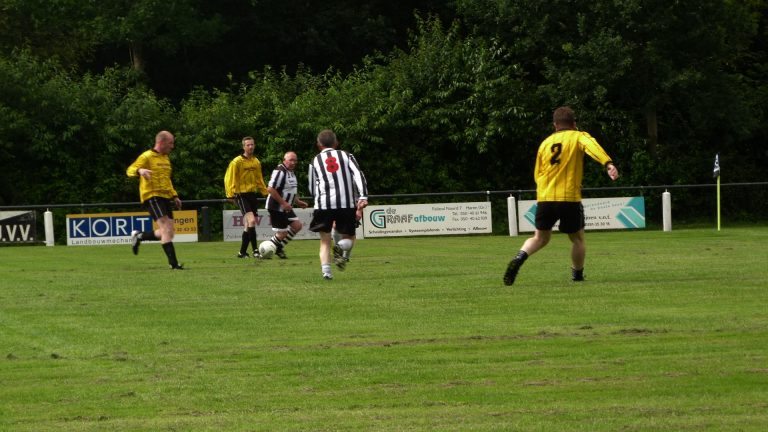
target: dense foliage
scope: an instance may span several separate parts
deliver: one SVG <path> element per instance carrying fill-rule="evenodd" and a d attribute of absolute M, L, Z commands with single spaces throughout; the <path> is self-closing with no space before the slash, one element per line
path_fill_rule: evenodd
<path fill-rule="evenodd" d="M 551 109 L 565 103 L 576 107 L 580 127 L 594 134 L 620 165 L 623 185 L 642 185 L 709 182 L 714 153 L 720 153 L 726 171 L 731 181 L 763 181 L 768 155 L 761 131 L 766 120 L 766 5 L 764 1 L 683 0 L 678 2 L 597 0 L 577 5 L 571 1 L 458 0 L 454 3 L 414 1 L 406 14 L 384 1 L 307 3 L 305 12 L 288 17 L 276 2 L 224 1 L 55 2 L 0 0 L 0 205 L 137 200 L 135 184 L 124 176 L 125 167 L 150 144 L 157 129 L 176 132 L 175 184 L 185 199 L 221 198 L 223 173 L 229 160 L 239 153 L 241 136 L 256 136 L 258 154 L 268 173 L 286 150 L 296 150 L 304 162 L 314 154 L 314 137 L 320 128 L 334 128 L 344 147 L 360 158 L 375 194 L 532 188 L 531 164 L 538 142 L 550 132 Z M 588 175 L 585 186 L 606 185 L 606 176 Z"/>

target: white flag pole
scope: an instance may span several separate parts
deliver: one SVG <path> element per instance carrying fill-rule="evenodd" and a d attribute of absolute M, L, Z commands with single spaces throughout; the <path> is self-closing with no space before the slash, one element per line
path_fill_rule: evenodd
<path fill-rule="evenodd" d="M 717 153 L 715 157 L 713 172 L 713 176 L 716 178 L 717 198 L 717 230 L 720 231 L 721 227 L 721 208 L 720 177 L 720 172 L 719 153 Z"/>
<path fill-rule="evenodd" d="M 720 183 L 720 176 L 718 176 L 717 179 L 717 230 L 720 231 L 721 227 L 721 204 Z"/>

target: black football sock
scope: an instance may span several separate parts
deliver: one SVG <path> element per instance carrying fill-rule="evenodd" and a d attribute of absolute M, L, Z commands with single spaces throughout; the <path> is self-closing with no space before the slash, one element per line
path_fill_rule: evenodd
<path fill-rule="evenodd" d="M 163 243 L 162 246 L 164 251 L 168 259 L 168 263 L 173 267 L 178 267 L 178 261 L 176 257 L 175 248 L 173 242 Z"/>
<path fill-rule="evenodd" d="M 250 242 L 252 249 L 254 251 L 254 255 L 258 250 L 257 239 L 256 231 L 255 227 L 248 227 L 247 233 L 248 239 Z M 246 246 L 243 246 L 243 252 L 247 248 L 247 244 Z"/>
<path fill-rule="evenodd" d="M 144 231 L 139 234 L 139 239 L 143 241 L 147 241 L 158 240 L 158 239 L 155 235 L 155 231 Z"/>
<path fill-rule="evenodd" d="M 247 253 L 247 248 L 250 240 L 248 231 L 243 231 L 242 235 L 241 236 L 241 241 L 240 254 L 243 255 Z"/>

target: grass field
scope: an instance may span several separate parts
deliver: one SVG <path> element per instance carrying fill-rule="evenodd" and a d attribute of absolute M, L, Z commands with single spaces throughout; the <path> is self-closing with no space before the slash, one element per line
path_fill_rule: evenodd
<path fill-rule="evenodd" d="M 555 235 L 551 244 L 526 262 L 513 288 L 500 283 L 504 268 L 525 237 L 452 237 L 360 240 L 347 270 L 328 282 L 321 278 L 315 241 L 295 241 L 288 248 L 289 259 L 258 262 L 235 259 L 236 243 L 177 244 L 178 255 L 188 271 L 168 271 L 159 245 L 144 244 L 138 257 L 127 247 L 0 247 L 0 431 L 606 431 L 763 431 L 768 429 L 768 227 L 661 231 L 588 233 L 587 282 L 576 284 L 570 281 L 567 237 Z"/>

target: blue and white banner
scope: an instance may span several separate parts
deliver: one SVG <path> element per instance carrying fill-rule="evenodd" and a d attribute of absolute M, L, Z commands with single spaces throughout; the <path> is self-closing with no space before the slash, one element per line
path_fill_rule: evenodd
<path fill-rule="evenodd" d="M 147 212 L 133 212 L 129 213 L 79 214 L 66 215 L 67 245 L 92 245 L 129 244 L 132 230 L 147 231 L 158 229 Z M 173 242 L 198 242 L 198 223 L 196 210 L 178 210 L 173 212 L 175 233 Z"/>
<path fill-rule="evenodd" d="M 628 229 L 634 229 L 645 228 L 645 216 L 644 197 L 620 197 L 616 198 L 595 198 L 582 200 L 585 216 L 585 230 Z M 535 217 L 537 205 L 537 201 L 533 200 L 518 201 L 518 223 L 520 232 L 535 232 Z M 559 229 L 559 222 L 554 228 Z"/>

